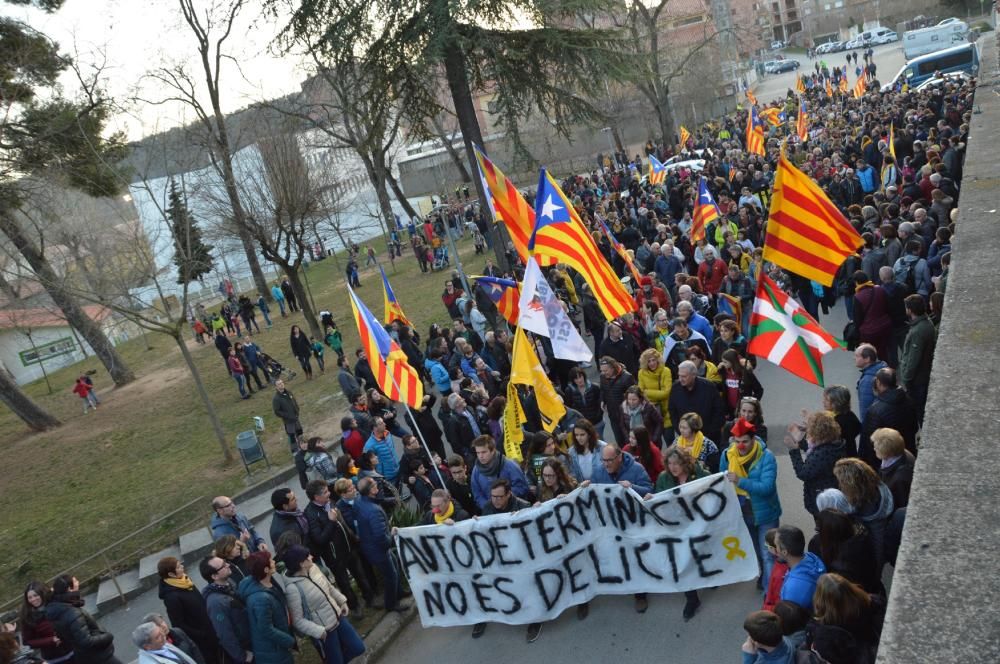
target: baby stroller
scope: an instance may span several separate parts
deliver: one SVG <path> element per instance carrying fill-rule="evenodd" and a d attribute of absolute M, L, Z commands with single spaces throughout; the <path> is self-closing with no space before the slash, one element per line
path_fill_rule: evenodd
<path fill-rule="evenodd" d="M 434 250 L 434 260 L 432 264 L 432 270 L 441 270 L 451 265 L 447 246 L 443 245 L 443 244 Z"/>
<path fill-rule="evenodd" d="M 273 382 L 279 379 L 290 381 L 297 375 L 294 371 L 284 368 L 282 364 L 268 354 L 262 351 L 257 354 L 264 366 L 264 370 L 269 382 Z"/>

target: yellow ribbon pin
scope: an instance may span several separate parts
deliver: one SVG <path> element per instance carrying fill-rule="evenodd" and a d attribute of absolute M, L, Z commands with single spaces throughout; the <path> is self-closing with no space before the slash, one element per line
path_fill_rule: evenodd
<path fill-rule="evenodd" d="M 745 558 L 747 554 L 740 547 L 740 539 L 734 536 L 723 538 L 722 543 L 723 548 L 727 550 L 726 559 L 732 561 L 738 556 L 741 558 Z"/>

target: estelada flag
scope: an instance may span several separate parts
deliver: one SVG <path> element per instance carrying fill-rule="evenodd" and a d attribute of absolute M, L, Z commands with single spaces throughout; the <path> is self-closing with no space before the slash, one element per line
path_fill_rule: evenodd
<path fill-rule="evenodd" d="M 707 224 L 721 217 L 721 213 L 707 186 L 707 180 L 702 175 L 699 179 L 698 193 L 692 214 L 691 241 L 696 242 L 706 238 L 706 232 Z"/>
<path fill-rule="evenodd" d="M 857 100 L 863 97 L 866 91 L 866 86 L 867 86 L 864 73 L 858 79 L 853 89 L 853 95 Z"/>
<path fill-rule="evenodd" d="M 748 116 L 746 134 L 746 152 L 753 154 L 757 154 L 761 156 L 766 156 L 766 151 L 764 143 L 764 137 L 763 126 L 756 107 L 751 107 Z"/>
<path fill-rule="evenodd" d="M 527 245 L 535 224 L 535 211 L 525 200 L 521 193 L 496 165 L 491 161 L 479 146 L 474 146 L 481 177 L 489 192 L 493 211 L 496 221 L 504 224 L 522 262 L 526 263 L 528 259 Z M 542 267 L 554 265 L 555 261 L 545 257 L 536 257 Z"/>
<path fill-rule="evenodd" d="M 519 317 L 519 300 L 518 285 L 515 281 L 496 277 L 478 276 L 470 277 L 477 281 L 495 305 L 499 313 L 512 325 L 516 325 Z"/>
<path fill-rule="evenodd" d="M 748 352 L 768 360 L 807 381 L 824 387 L 822 356 L 841 345 L 815 321 L 801 305 L 783 291 L 765 274 L 761 274 L 751 317 Z"/>
<path fill-rule="evenodd" d="M 718 294 L 717 307 L 719 313 L 723 313 L 732 316 L 741 333 L 743 332 L 742 327 L 742 303 L 739 297 L 720 292 Z"/>
<path fill-rule="evenodd" d="M 830 287 L 835 275 L 843 261 L 864 244 L 862 238 L 821 189 L 805 174 L 789 162 L 782 150 L 776 172 L 764 245 L 763 259 L 804 277 Z"/>
<path fill-rule="evenodd" d="M 665 167 L 654 155 L 650 154 L 648 158 L 649 165 L 648 170 L 648 182 L 652 185 L 662 184 L 665 180 L 666 176 L 666 171 Z"/>
<path fill-rule="evenodd" d="M 378 322 L 370 311 L 349 286 L 348 288 L 353 312 L 361 343 L 366 353 L 378 387 L 389 399 L 406 404 L 413 408 L 421 408 L 423 399 L 423 384 L 416 370 L 409 365 L 405 354 L 398 345 Z"/>
<path fill-rule="evenodd" d="M 385 311 L 384 318 L 384 323 L 387 325 L 394 321 L 398 321 L 412 329 L 413 325 L 406 316 L 396 298 L 382 266 L 379 267 L 382 278 L 383 289 L 384 293 L 384 307 Z"/>
<path fill-rule="evenodd" d="M 574 268 L 588 284 L 602 311 L 609 321 L 635 310 L 634 302 L 605 258 L 600 252 L 593 238 L 558 184 L 546 170 L 542 168 L 536 195 L 536 226 L 528 244 L 528 250 L 538 257 L 546 257 Z"/>
<path fill-rule="evenodd" d="M 682 148 L 686 147 L 687 143 L 690 138 L 690 134 L 682 124 L 680 127 L 680 143 Z"/>
<path fill-rule="evenodd" d="M 746 91 L 746 96 L 748 100 L 751 104 L 752 105 L 756 106 L 758 103 L 756 98 L 753 94 L 748 88 Z"/>
<path fill-rule="evenodd" d="M 795 88 L 797 93 L 802 94 L 806 92 L 806 87 L 805 82 L 801 74 L 797 75 Z"/>
<path fill-rule="evenodd" d="M 849 88 L 847 80 L 846 73 L 840 78 L 839 86 L 838 86 L 841 93 L 847 93 Z"/>

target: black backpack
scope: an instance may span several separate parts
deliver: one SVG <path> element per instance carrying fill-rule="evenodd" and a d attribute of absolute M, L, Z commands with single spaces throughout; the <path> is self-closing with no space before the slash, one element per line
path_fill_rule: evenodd
<path fill-rule="evenodd" d="M 913 261 L 907 264 L 903 282 L 904 293 L 904 297 L 908 296 L 917 292 L 916 285 L 916 279 L 915 268 L 918 261 Z"/>

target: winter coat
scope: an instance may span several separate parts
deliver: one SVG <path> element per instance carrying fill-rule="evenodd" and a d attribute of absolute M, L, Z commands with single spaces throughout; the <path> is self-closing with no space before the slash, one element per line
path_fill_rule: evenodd
<path fill-rule="evenodd" d="M 145 650 L 139 650 L 137 660 L 139 664 L 197 664 L 197 660 L 178 646 L 168 642 L 164 644 L 164 649 L 170 651 L 174 656 L 173 658 L 161 655 L 151 651 Z"/>
<path fill-rule="evenodd" d="M 875 567 L 876 573 L 880 575 L 885 561 L 885 538 L 887 524 L 894 511 L 894 506 L 892 494 L 888 486 L 879 482 L 879 498 L 871 505 L 856 507 L 854 516 L 867 526 L 871 535 L 874 551 Z"/>
<path fill-rule="evenodd" d="M 400 468 L 392 436 L 386 431 L 385 436 L 382 440 L 377 439 L 374 433 L 370 436 L 363 449 L 363 454 L 374 450 L 378 456 L 379 461 L 377 470 L 391 482 L 395 482 L 400 472 Z"/>
<path fill-rule="evenodd" d="M 297 645 L 289 624 L 286 597 L 279 585 L 272 581 L 272 588 L 267 588 L 257 580 L 249 577 L 240 582 L 239 593 L 246 606 L 251 630 L 251 643 L 255 664 L 294 664 L 291 650 Z"/>
<path fill-rule="evenodd" d="M 610 336 L 606 336 L 601 343 L 597 353 L 599 357 L 609 356 L 618 361 L 630 375 L 634 375 L 638 368 L 638 359 L 640 351 L 633 336 L 623 331 L 622 336 L 619 340 L 615 341 Z"/>
<path fill-rule="evenodd" d="M 72 604 L 54 599 L 45 606 L 45 613 L 59 639 L 74 651 L 73 664 L 103 664 L 117 661 L 114 656 L 113 635 L 101 628 L 90 614 Z"/>
<path fill-rule="evenodd" d="M 284 514 L 279 514 L 275 512 L 272 517 L 272 520 L 269 529 L 269 535 L 272 543 L 276 544 L 282 534 L 288 531 L 293 531 L 297 533 L 301 536 L 303 543 L 307 542 L 308 533 L 304 531 L 298 520 L 295 516 Z"/>
<path fill-rule="evenodd" d="M 841 430 L 841 437 L 845 444 L 844 453 L 844 457 L 857 457 L 857 438 L 861 431 L 861 423 L 859 419 L 853 411 L 849 410 L 845 412 L 836 414 L 834 418 Z"/>
<path fill-rule="evenodd" d="M 888 312 L 888 303 L 886 294 L 880 286 L 857 289 L 854 296 L 854 321 L 857 325 L 862 341 L 870 342 L 880 345 L 883 341 L 884 337 L 890 333 L 892 325 Z"/>
<path fill-rule="evenodd" d="M 201 591 L 205 601 L 206 609 L 221 647 L 231 662 L 245 662 L 245 652 L 251 650 L 251 640 L 249 620 L 246 607 L 243 601 L 238 595 L 234 586 L 229 583 L 223 584 L 210 583 Z"/>
<path fill-rule="evenodd" d="M 622 463 L 618 471 L 612 475 L 606 468 L 599 453 L 594 455 L 591 477 L 592 484 L 615 484 L 622 481 L 627 481 L 631 483 L 632 489 L 642 496 L 652 491 L 652 483 L 647 472 L 635 459 L 632 455 L 626 452 L 621 452 L 622 458 Z"/>
<path fill-rule="evenodd" d="M 936 342 L 936 335 L 933 324 L 927 315 L 923 315 L 909 322 L 909 328 L 899 357 L 899 376 L 900 384 L 908 390 L 912 390 L 915 386 L 929 384 L 931 370 Z"/>
<path fill-rule="evenodd" d="M 692 389 L 688 389 L 682 386 L 679 380 L 674 382 L 668 401 L 668 405 L 671 421 L 676 424 L 683 415 L 689 412 L 699 413 L 703 421 L 703 430 L 709 438 L 715 438 L 722 429 L 725 415 L 724 405 L 718 389 L 713 383 L 703 378 L 697 377 Z"/>
<path fill-rule="evenodd" d="M 68 644 L 62 641 L 58 644 L 55 643 L 57 636 L 53 625 L 46 616 L 44 606 L 40 609 L 33 610 L 29 621 L 20 624 L 22 643 L 27 646 L 38 651 L 44 660 L 48 661 L 62 657 L 72 652 Z"/>
<path fill-rule="evenodd" d="M 443 395 L 451 392 L 451 381 L 449 373 L 446 367 L 439 361 L 435 359 L 426 358 L 424 362 L 425 369 L 427 370 L 434 384 Z"/>
<path fill-rule="evenodd" d="M 215 661 L 219 644 L 201 594 L 195 587 L 186 590 L 172 586 L 160 579 L 158 595 L 165 607 L 171 625 L 184 631 L 195 643 L 208 661 Z"/>
<path fill-rule="evenodd" d="M 313 564 L 306 575 L 286 576 L 285 595 L 293 627 L 298 634 L 322 641 L 328 632 L 336 628 L 339 624 L 342 609 L 347 606 L 347 599 L 326 577 L 318 566 Z"/>
<path fill-rule="evenodd" d="M 785 578 L 780 595 L 781 599 L 794 602 L 811 612 L 814 593 L 818 577 L 827 572 L 824 563 L 815 553 L 807 552 L 802 560 L 795 567 L 790 569 Z"/>
<path fill-rule="evenodd" d="M 352 509 L 352 517 L 354 521 L 355 531 L 360 541 L 360 549 L 367 560 L 374 565 L 386 561 L 391 543 L 388 532 L 388 524 L 385 511 L 377 503 L 365 495 L 355 499 Z"/>
<path fill-rule="evenodd" d="M 250 550 L 254 551 L 258 550 L 260 544 L 265 542 L 264 538 L 258 534 L 254 527 L 245 514 L 237 513 L 232 520 L 224 517 L 216 513 L 212 518 L 210 524 L 210 528 L 213 540 L 217 540 L 226 535 L 232 535 L 239 539 L 241 535 L 241 531 L 245 530 L 249 532 L 250 538 L 247 544 Z"/>
<path fill-rule="evenodd" d="M 660 363 L 655 371 L 644 368 L 640 369 L 638 375 L 638 385 L 642 390 L 645 398 L 658 407 L 662 416 L 664 428 L 671 427 L 672 422 L 668 405 L 673 383 L 673 377 L 670 369 Z"/>
<path fill-rule="evenodd" d="M 888 366 L 885 362 L 880 360 L 861 370 L 861 374 L 857 382 L 857 391 L 859 407 L 859 412 L 862 423 L 865 421 L 868 410 L 875 400 L 875 395 L 873 389 L 875 375 L 879 370 Z"/>
<path fill-rule="evenodd" d="M 912 484 L 915 461 L 914 456 L 908 451 L 904 451 L 903 455 L 889 467 L 879 467 L 879 475 L 883 482 L 889 489 L 892 495 L 895 510 L 907 507 L 910 490 Z"/>
<path fill-rule="evenodd" d="M 813 515 L 817 514 L 816 498 L 821 491 L 830 488 L 835 488 L 839 485 L 833 474 L 833 467 L 839 459 L 844 458 L 846 446 L 842 440 L 817 446 L 810 452 L 804 456 L 808 447 L 804 439 L 800 444 L 799 448 L 790 450 L 789 455 L 796 477 L 803 482 L 803 498 L 806 511 Z"/>
<path fill-rule="evenodd" d="M 512 493 L 519 498 L 527 498 L 529 494 L 529 488 L 527 478 L 515 462 L 509 459 L 503 458 L 500 464 L 499 474 L 495 477 L 488 476 L 481 471 L 478 463 L 473 469 L 470 480 L 471 488 L 474 497 L 481 510 L 490 504 L 490 485 L 497 479 L 506 479 L 510 481 Z"/>
<path fill-rule="evenodd" d="M 915 292 L 927 299 L 929 296 L 931 286 L 930 273 L 926 260 L 914 254 L 906 254 L 898 259 L 893 265 L 894 282 L 905 287 L 908 273 L 912 270 L 915 287 Z"/>
<path fill-rule="evenodd" d="M 769 652 L 759 651 L 755 654 L 742 652 L 742 664 L 794 664 L 796 661 L 796 649 L 788 637 L 783 637 L 782 642 L 775 648 Z"/>
<path fill-rule="evenodd" d="M 601 375 L 600 386 L 602 401 L 609 415 L 613 417 L 615 413 L 619 412 L 620 404 L 625 400 L 625 391 L 636 383 L 632 374 L 623 370 L 616 376 L 609 379 Z M 597 422 L 601 422 L 600 418 Z"/>
<path fill-rule="evenodd" d="M 602 401 L 602 395 L 600 387 L 592 383 L 587 379 L 583 392 L 573 383 L 568 384 L 564 392 L 567 407 L 577 410 L 592 424 L 601 422 L 604 416 L 601 405 Z"/>
<path fill-rule="evenodd" d="M 276 390 L 272 398 L 272 407 L 274 414 L 280 418 L 286 425 L 286 433 L 288 424 L 298 423 L 299 417 L 299 407 L 297 402 L 291 392 L 286 389 L 283 393 Z"/>
<path fill-rule="evenodd" d="M 308 525 L 308 547 L 315 557 L 323 557 L 324 561 L 329 559 L 331 546 L 335 558 L 345 558 L 350 555 L 352 546 L 357 540 L 356 536 L 346 523 L 342 514 L 338 514 L 338 518 L 332 522 L 329 518 L 327 510 L 322 506 L 310 501 L 303 511 Z"/>
<path fill-rule="evenodd" d="M 362 392 L 360 384 L 355 376 L 349 371 L 343 367 L 338 372 L 337 379 L 340 387 L 343 393 L 349 402 L 353 401 L 354 397 Z"/>
<path fill-rule="evenodd" d="M 776 486 L 777 464 L 775 457 L 767 448 L 765 443 L 757 438 L 763 448 L 763 453 L 756 463 L 751 467 L 746 478 L 740 478 L 736 486 L 747 492 L 750 500 L 754 523 L 758 525 L 770 523 L 778 521 L 782 512 Z M 720 461 L 720 472 L 728 472 L 728 458 L 726 450 L 722 450 Z"/>
<path fill-rule="evenodd" d="M 302 332 L 296 337 L 290 337 L 290 346 L 292 353 L 295 357 L 300 359 L 304 357 L 307 358 L 311 356 L 312 352 L 311 342 L 310 342 L 308 337 L 303 333 Z"/>
<path fill-rule="evenodd" d="M 663 419 L 658 408 L 653 404 L 648 401 L 643 401 L 641 407 L 641 411 L 643 426 L 647 429 L 650 439 L 652 445 L 658 449 L 660 444 L 663 432 Z M 630 424 L 630 417 L 627 410 L 627 400 L 622 402 L 618 410 L 618 415 L 620 419 L 622 431 L 630 431 L 632 428 Z"/>
<path fill-rule="evenodd" d="M 570 464 L 569 469 L 573 477 L 579 482 L 585 479 L 582 473 L 580 456 L 576 449 L 576 445 L 571 445 L 568 452 Z M 598 439 L 593 454 L 599 457 L 601 450 L 607 443 Z"/>
<path fill-rule="evenodd" d="M 878 395 L 869 409 L 862 428 L 862 433 L 859 444 L 859 456 L 869 462 L 875 468 L 879 467 L 871 443 L 871 434 L 879 428 L 888 427 L 896 430 L 903 436 L 906 447 L 912 454 L 916 452 L 916 434 L 918 426 L 916 412 L 910 399 L 904 390 L 897 387 Z"/>

